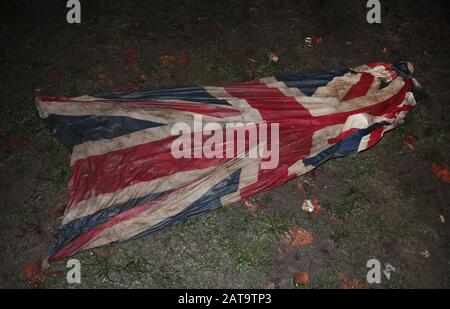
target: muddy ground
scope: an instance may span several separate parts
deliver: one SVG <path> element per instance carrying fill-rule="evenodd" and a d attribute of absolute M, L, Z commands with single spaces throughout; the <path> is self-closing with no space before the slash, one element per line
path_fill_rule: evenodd
<path fill-rule="evenodd" d="M 128 1 L 82 1 L 82 23 L 77 25 L 66 24 L 66 1 L 1 1 L 0 6 L 0 206 L 0 287 L 28 288 L 35 284 L 46 288 L 65 287 L 121 287 L 178 288 L 189 287 L 262 288 L 273 285 L 277 288 L 294 288 L 292 277 L 296 272 L 309 272 L 308 288 L 337 288 L 349 286 L 372 288 L 442 288 L 450 286 L 450 264 L 449 214 L 450 186 L 432 172 L 432 163 L 450 166 L 449 148 L 449 33 L 448 6 L 445 1 L 382 1 L 382 24 L 372 26 L 366 22 L 366 1 Z M 304 194 L 296 189 L 294 181 L 274 190 L 256 195 L 261 207 L 253 213 L 241 202 L 137 240 L 77 254 L 82 266 L 82 284 L 69 286 L 65 277 L 65 261 L 54 264 L 46 281 L 30 282 L 26 275 L 26 266 L 47 256 L 56 240 L 53 235 L 60 223 L 58 208 L 66 199 L 66 185 L 70 176 L 69 153 L 45 128 L 39 118 L 34 105 L 34 95 L 75 96 L 108 91 L 197 84 L 219 85 L 282 73 L 309 72 L 332 68 L 351 67 L 375 60 L 389 62 L 408 60 L 414 63 L 417 78 L 429 96 L 405 125 L 387 134 L 380 143 L 368 151 L 328 162 L 315 171 L 315 183 Z M 309 231 L 315 240 L 286 254 L 282 244 L 283 234 L 294 224 Z M 396 267 L 389 280 L 383 275 L 381 284 L 366 283 L 366 262 L 372 257 Z M 299 208 L 302 200 L 316 196 L 322 207 L 321 215 L 311 216 Z M 306 36 L 323 38 L 323 43 L 307 48 L 303 44 Z M 164 56 L 182 57 L 178 64 L 167 66 L 160 59 Z M 280 57 L 277 63 L 267 61 L 267 52 L 274 52 Z M 413 136 L 413 152 L 404 143 L 406 136 Z M 132 56 L 123 54 L 127 48 L 136 51 Z"/>

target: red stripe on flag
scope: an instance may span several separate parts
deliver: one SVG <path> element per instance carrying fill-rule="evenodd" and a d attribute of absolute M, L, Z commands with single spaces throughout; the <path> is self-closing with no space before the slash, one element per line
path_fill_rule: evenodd
<path fill-rule="evenodd" d="M 366 95 L 372 84 L 374 80 L 374 76 L 370 74 L 366 73 L 362 73 L 358 82 L 351 87 L 347 92 L 342 101 L 346 101 L 349 100 Z"/>
<path fill-rule="evenodd" d="M 92 156 L 76 161 L 72 169 L 72 176 L 68 189 L 69 197 L 68 208 L 79 202 L 102 194 L 113 192 L 138 183 L 152 180 L 180 172 L 206 168 L 227 162 L 230 158 L 182 158 L 176 159 L 172 156 L 171 149 L 172 142 L 179 136 L 172 136 L 161 140 L 111 152 L 102 155 Z M 208 136 L 204 135 L 204 141 Z M 193 140 L 193 133 L 190 138 Z"/>
<path fill-rule="evenodd" d="M 353 133 L 359 130 L 358 128 L 352 128 L 348 130 L 343 132 L 338 136 L 337 137 L 328 139 L 328 143 L 331 144 L 335 144 L 341 140 L 344 139 L 349 136 Z"/>

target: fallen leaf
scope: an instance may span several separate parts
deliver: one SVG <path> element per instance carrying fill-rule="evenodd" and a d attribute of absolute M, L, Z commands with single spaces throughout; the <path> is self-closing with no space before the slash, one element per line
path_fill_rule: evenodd
<path fill-rule="evenodd" d="M 351 279 L 347 277 L 343 274 L 339 274 L 339 276 L 338 278 L 343 289 L 360 289 L 364 288 L 364 283 L 360 280 L 356 278 Z"/>
<path fill-rule="evenodd" d="M 99 247 L 101 248 L 97 248 L 93 250 L 96 255 L 102 257 L 106 257 L 110 255 L 111 253 L 110 249 L 107 247 Z"/>
<path fill-rule="evenodd" d="M 450 173 L 446 167 L 445 166 L 433 163 L 432 166 L 432 171 L 440 178 L 445 182 L 448 183 L 450 183 Z"/>
<path fill-rule="evenodd" d="M 298 228 L 297 226 L 293 225 L 291 225 L 288 232 L 285 232 L 282 239 L 284 251 L 289 254 L 292 250 L 292 247 L 297 247 L 310 244 L 313 242 L 313 236 L 306 230 L 302 228 Z"/>
<path fill-rule="evenodd" d="M 125 59 L 126 62 L 130 64 L 136 63 L 138 58 L 136 51 L 134 49 L 127 47 L 123 47 L 122 49 L 123 55 Z"/>
<path fill-rule="evenodd" d="M 24 273 L 27 279 L 31 280 L 39 274 L 41 270 L 41 264 L 36 260 L 34 260 L 28 264 L 24 269 Z"/>
<path fill-rule="evenodd" d="M 41 288 L 44 284 L 47 278 L 46 277 L 41 271 L 41 264 L 36 260 L 34 260 L 28 264 L 24 269 L 24 274 L 27 279 L 33 288 Z"/>
<path fill-rule="evenodd" d="M 309 280 L 309 276 L 307 272 L 298 272 L 294 274 L 293 281 L 296 286 L 301 285 L 305 286 L 308 284 Z"/>
<path fill-rule="evenodd" d="M 177 63 L 180 65 L 186 65 L 189 61 L 189 56 L 185 55 L 181 55 L 176 58 Z"/>
<path fill-rule="evenodd" d="M 168 68 L 171 67 L 178 62 L 175 56 L 165 55 L 164 55 L 160 58 L 162 65 Z"/>
<path fill-rule="evenodd" d="M 31 141 L 30 139 L 26 137 L 8 136 L 4 138 L 4 143 L 10 148 L 14 150 L 16 150 L 30 143 Z"/>
<path fill-rule="evenodd" d="M 403 141 L 403 143 L 407 148 L 410 153 L 414 152 L 416 151 L 416 147 L 415 145 L 417 138 L 414 136 L 410 134 L 408 134 Z"/>
<path fill-rule="evenodd" d="M 318 198 L 312 197 L 311 200 L 312 203 L 316 212 L 316 214 L 320 214 L 321 212 L 321 208 L 320 204 L 317 199 Z"/>
<path fill-rule="evenodd" d="M 139 88 L 132 82 L 128 82 L 127 85 L 127 91 L 135 91 Z"/>
<path fill-rule="evenodd" d="M 289 231 L 292 236 L 292 244 L 295 246 L 299 246 L 311 244 L 313 241 L 313 236 L 306 230 L 302 228 L 298 228 L 297 226 L 293 225 L 290 227 L 290 231 Z"/>

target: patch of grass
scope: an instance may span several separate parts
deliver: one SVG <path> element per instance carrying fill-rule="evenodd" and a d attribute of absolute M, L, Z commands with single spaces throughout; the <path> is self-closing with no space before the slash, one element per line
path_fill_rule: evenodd
<path fill-rule="evenodd" d="M 338 218 L 345 219 L 352 218 L 361 216 L 366 213 L 366 207 L 367 202 L 364 195 L 360 192 L 358 190 L 356 187 L 352 187 L 346 193 L 342 203 L 337 206 L 333 208 L 333 212 L 335 213 Z"/>
<path fill-rule="evenodd" d="M 378 240 L 382 239 L 386 237 L 386 233 L 387 227 L 383 220 L 380 216 L 373 214 L 372 214 L 367 217 L 365 225 L 368 235 L 371 239 Z"/>
<path fill-rule="evenodd" d="M 227 80 L 241 80 L 244 75 L 244 71 L 242 67 L 238 64 L 225 62 L 217 59 L 211 59 L 210 61 L 202 63 L 194 63 L 190 65 L 189 71 L 191 74 L 192 79 L 206 82 L 207 81 L 212 79 Z"/>
<path fill-rule="evenodd" d="M 164 66 L 163 68 L 162 64 L 155 64 L 146 62 L 142 62 L 140 66 L 140 71 L 144 74 L 153 79 L 161 79 L 164 75 Z"/>
<path fill-rule="evenodd" d="M 338 248 L 343 246 L 344 242 L 350 235 L 351 231 L 350 232 L 350 227 L 346 225 L 339 225 L 341 226 L 337 226 L 331 233 L 330 239 L 337 248 L 338 246 Z"/>
<path fill-rule="evenodd" d="M 412 220 L 407 218 L 397 223 L 392 225 L 390 229 L 390 234 L 391 234 L 393 238 L 400 240 L 405 240 L 411 235 L 411 231 L 414 229 L 415 221 Z"/>
<path fill-rule="evenodd" d="M 379 172 L 378 163 L 377 159 L 374 154 L 366 152 L 365 153 L 361 153 L 354 155 L 356 156 L 351 156 L 352 162 L 352 168 L 351 175 L 353 181 L 359 184 L 363 181 L 367 182 L 367 177 L 372 177 L 376 176 Z"/>
<path fill-rule="evenodd" d="M 137 255 L 131 255 L 125 254 L 125 255 L 113 260 L 113 264 L 114 268 L 118 270 L 123 271 L 128 274 L 145 273 L 149 270 L 149 266 L 150 264 L 148 260 L 144 257 Z"/>
<path fill-rule="evenodd" d="M 273 244 L 279 240 L 285 228 L 283 222 L 278 217 L 263 215 L 256 215 L 255 219 L 258 223 L 257 227 L 249 241 L 245 242 L 230 242 L 228 250 L 233 268 L 238 271 L 248 271 L 257 268 L 267 266 L 270 262 L 270 257 L 266 253 L 273 248 Z"/>
<path fill-rule="evenodd" d="M 299 62 L 295 60 L 289 60 L 289 61 L 281 59 L 279 62 L 275 63 L 268 62 L 265 58 L 256 68 L 255 74 L 257 78 L 261 78 L 273 76 L 277 75 L 294 74 L 300 72 L 304 69 L 304 66 Z"/>

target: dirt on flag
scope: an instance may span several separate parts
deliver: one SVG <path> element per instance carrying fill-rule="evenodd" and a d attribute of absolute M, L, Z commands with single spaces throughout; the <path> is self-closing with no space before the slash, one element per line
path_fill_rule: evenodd
<path fill-rule="evenodd" d="M 311 74 L 278 76 L 221 87 L 190 87 L 129 93 L 111 93 L 73 98 L 37 97 L 37 106 L 42 119 L 55 136 L 72 149 L 71 164 L 72 176 L 68 185 L 68 200 L 61 227 L 58 231 L 59 240 L 51 254 L 50 261 L 61 259 L 83 250 L 138 237 L 201 214 L 249 197 L 255 193 L 276 187 L 315 168 L 330 159 L 362 151 L 375 145 L 386 132 L 403 123 L 406 114 L 416 107 L 412 67 L 409 63 L 389 64 L 376 62 L 349 69 L 341 69 Z M 272 168 L 260 168 L 268 158 L 249 158 L 234 150 L 234 156 L 196 156 L 175 158 L 171 150 L 173 143 L 181 135 L 173 135 L 172 127 L 180 122 L 192 125 L 196 116 L 201 118 L 205 124 L 218 123 L 225 136 L 226 123 L 252 123 L 256 126 L 278 124 L 277 141 L 271 134 L 264 142 L 267 149 L 277 145 L 277 164 Z M 260 141 L 254 145 L 247 143 L 241 151 L 248 153 L 261 146 Z M 212 132 L 202 127 L 200 133 L 202 141 L 206 141 Z M 214 145 L 223 149 L 227 141 Z"/>

